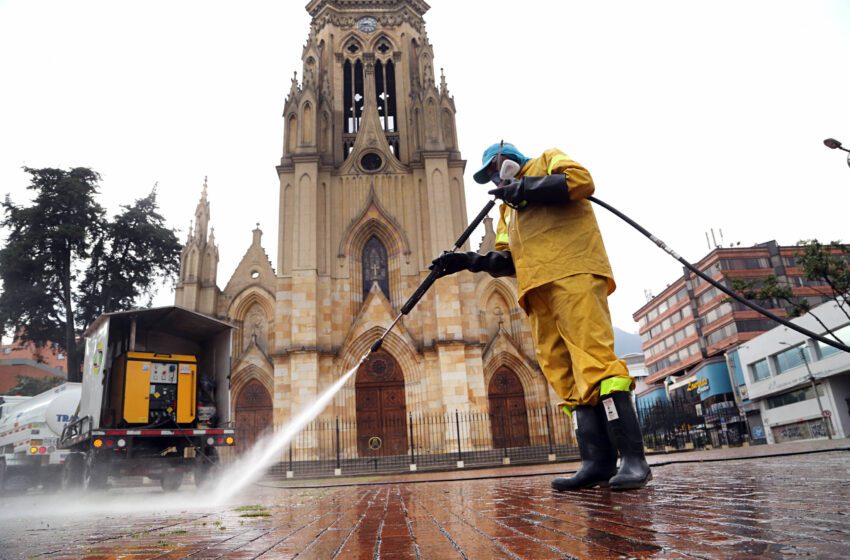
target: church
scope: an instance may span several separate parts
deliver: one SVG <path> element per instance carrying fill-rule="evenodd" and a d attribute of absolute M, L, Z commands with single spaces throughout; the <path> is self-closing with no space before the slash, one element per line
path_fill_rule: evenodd
<path fill-rule="evenodd" d="M 423 18 L 429 7 L 423 0 L 311 0 L 306 8 L 312 19 L 302 57 L 301 81 L 294 77 L 283 110 L 283 147 L 277 170 L 279 181 L 278 251 L 274 265 L 264 249 L 259 225 L 253 232 L 253 241 L 223 289 L 217 286 L 218 256 L 205 184 L 182 255 L 175 305 L 225 320 L 235 326 L 232 344 L 231 404 L 243 445 L 272 425 L 282 426 L 357 363 L 398 315 L 401 307 L 429 272 L 430 260 L 450 248 L 468 224 L 463 175 L 466 164 L 459 149 L 455 121 L 456 108 L 442 71 L 438 82 Z M 493 420 L 490 432 L 475 435 L 477 447 L 536 445 L 544 435 L 525 419 L 527 411 L 558 402 L 539 370 L 524 313 L 517 305 L 514 279 L 464 272 L 438 280 L 413 310 L 400 321 L 323 414 L 323 418 L 348 418 L 356 427 L 357 454 L 366 455 L 372 450 L 365 443 L 378 436 L 386 452 L 403 454 L 408 443 L 404 420 L 410 415 L 440 414 L 454 411 L 490 413 L 492 418 L 509 409 L 514 420 L 508 428 Z M 491 218 L 487 218 L 479 252 L 492 250 L 495 237 Z"/>

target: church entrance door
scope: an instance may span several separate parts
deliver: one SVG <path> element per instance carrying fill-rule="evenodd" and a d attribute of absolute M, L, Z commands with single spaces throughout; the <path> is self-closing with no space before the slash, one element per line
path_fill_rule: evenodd
<path fill-rule="evenodd" d="M 236 402 L 235 411 L 236 433 L 236 442 L 237 452 L 241 453 L 250 449 L 253 445 L 263 434 L 272 429 L 273 423 L 273 409 L 272 400 L 266 388 L 254 378 L 239 393 Z"/>
<path fill-rule="evenodd" d="M 359 368 L 355 382 L 358 455 L 364 457 L 405 454 L 408 449 L 407 423 L 404 381 L 402 370 L 394 358 L 386 352 L 379 351 L 372 354 L 366 362 Z"/>
<path fill-rule="evenodd" d="M 498 369 L 491 379 L 488 388 L 488 395 L 491 427 L 494 448 L 521 447 L 530 445 L 527 414 L 524 391 L 520 381 L 516 374 L 507 368 L 503 367 Z"/>

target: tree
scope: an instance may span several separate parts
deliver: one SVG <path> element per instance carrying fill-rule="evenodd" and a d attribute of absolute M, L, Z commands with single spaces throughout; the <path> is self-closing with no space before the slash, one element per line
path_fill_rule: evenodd
<path fill-rule="evenodd" d="M 850 309 L 848 309 L 848 297 L 850 297 L 850 248 L 836 240 L 827 245 L 820 244 L 817 239 L 798 241 L 799 250 L 795 256 L 797 266 L 801 268 L 812 289 L 836 302 L 845 315 L 850 319 Z M 811 305 L 808 300 L 794 296 L 792 287 L 786 283 L 782 283 L 774 274 L 761 279 L 754 280 L 732 279 L 732 289 L 748 300 L 754 300 L 761 302 L 773 299 L 780 301 L 791 317 L 797 317 L 811 312 Z M 825 331 L 841 342 L 832 332 L 815 314 L 811 314 Z"/>
<path fill-rule="evenodd" d="M 123 212 L 116 215 L 111 223 L 104 224 L 103 231 L 92 248 L 90 263 L 80 287 L 80 312 L 84 323 L 89 324 L 101 314 L 111 311 L 132 308 L 144 295 L 148 298 L 146 304 L 150 306 L 156 285 L 178 275 L 181 246 L 174 231 L 166 227 L 164 218 L 157 210 L 155 187 L 148 196 L 138 200 L 131 206 L 122 206 Z"/>
<path fill-rule="evenodd" d="M 20 396 L 34 396 L 42 393 L 65 382 L 62 377 L 54 376 L 41 378 L 37 378 L 21 375 L 16 376 L 17 381 L 16 386 L 9 390 L 9 395 Z"/>
<path fill-rule="evenodd" d="M 89 168 L 76 168 L 69 170 L 23 168 L 33 176 L 28 188 L 36 193 L 33 203 L 27 207 L 15 205 L 7 194 L 3 207 L 5 215 L 0 225 L 9 231 L 7 243 L 0 251 L 0 278 L 4 286 L 0 298 L 0 331 L 20 331 L 23 341 L 31 341 L 40 349 L 50 342 L 56 342 L 68 355 L 68 380 L 80 380 L 81 332 L 100 313 L 130 308 L 141 295 L 150 295 L 157 282 L 175 273 L 178 267 L 180 247 L 174 231 L 165 227 L 163 218 L 157 211 L 155 189 L 146 197 L 127 207 L 109 223 L 104 210 L 95 200 L 100 176 Z"/>

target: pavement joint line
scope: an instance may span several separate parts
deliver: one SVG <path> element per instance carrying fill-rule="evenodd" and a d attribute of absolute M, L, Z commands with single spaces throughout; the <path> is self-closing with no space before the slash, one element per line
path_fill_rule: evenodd
<path fill-rule="evenodd" d="M 422 500 L 421 498 L 416 498 L 416 500 L 437 528 L 445 537 L 449 542 L 453 548 L 455 548 L 464 560 L 469 560 L 469 558 L 459 544 L 453 539 L 449 533 L 435 517 L 431 511 Z"/>
<path fill-rule="evenodd" d="M 421 551 L 413 528 L 413 524 L 403 496 L 399 490 L 399 499 L 400 505 L 404 514 L 405 522 L 407 526 L 409 534 L 411 538 L 416 556 L 416 560 L 420 560 L 421 556 Z"/>
<path fill-rule="evenodd" d="M 390 494 L 389 489 L 386 493 L 386 497 L 384 501 L 384 505 L 379 526 L 377 531 L 376 538 L 375 546 L 373 550 L 373 560 L 380 560 L 380 551 L 382 540 L 382 534 L 385 520 L 388 508 Z"/>
<path fill-rule="evenodd" d="M 367 515 L 368 510 L 371 506 L 373 502 L 372 500 L 367 500 L 367 496 L 371 495 L 371 491 L 362 493 L 359 499 L 354 505 L 357 505 L 366 500 L 366 507 L 360 515 L 357 521 L 337 548 L 335 549 L 331 558 L 333 559 L 337 558 L 348 542 L 353 534 L 354 534 L 361 525 L 363 520 Z"/>
<path fill-rule="evenodd" d="M 514 478 L 519 478 L 545 476 L 554 476 L 578 472 L 575 470 L 560 470 L 529 473 L 499 474 L 460 478 L 452 478 L 396 480 L 382 481 L 352 482 L 318 485 L 281 486 L 259 482 L 253 484 L 256 486 L 286 490 L 341 488 L 364 486 L 375 486 L 401 484 L 415 484 L 449 482 L 459 482 Z M 746 461 L 759 459 L 844 451 L 850 451 L 850 445 L 838 447 L 805 451 L 781 452 L 748 456 L 707 458 L 701 459 L 687 459 L 663 461 L 656 463 L 650 463 L 650 467 L 663 467 L 678 464 L 693 464 L 740 461 Z"/>
<path fill-rule="evenodd" d="M 334 552 L 332 558 L 337 558 L 353 535 L 360 527 L 364 518 L 368 515 L 368 511 L 375 503 L 374 497 L 380 493 L 381 489 L 370 490 L 366 491 L 361 494 L 355 505 L 357 505 L 366 500 L 366 506 L 357 522 L 340 545 Z"/>
<path fill-rule="evenodd" d="M 462 516 L 448 509 L 437 501 L 436 505 L 442 509 L 447 513 L 469 527 L 475 532 L 482 536 L 493 545 L 501 550 L 515 560 L 523 560 L 523 558 L 515 554 L 504 545 L 492 538 L 477 527 L 473 525 Z M 472 511 L 474 515 L 478 513 L 468 507 L 464 507 L 464 510 Z M 579 560 L 568 556 L 566 556 L 572 560 Z M 559 549 L 558 554 L 564 554 Z"/>

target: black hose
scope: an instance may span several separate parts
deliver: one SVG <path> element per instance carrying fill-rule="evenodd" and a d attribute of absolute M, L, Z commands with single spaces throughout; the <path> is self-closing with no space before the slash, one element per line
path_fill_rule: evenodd
<path fill-rule="evenodd" d="M 735 300 L 747 306 L 761 314 L 797 332 L 840 350 L 850 353 L 850 348 L 846 345 L 815 333 L 778 316 L 766 309 L 745 299 L 708 276 L 675 252 L 663 242 L 629 217 L 610 205 L 590 195 L 588 200 L 608 210 L 623 220 L 641 233 L 695 274 Z"/>

